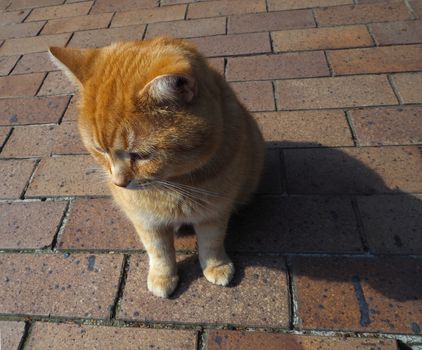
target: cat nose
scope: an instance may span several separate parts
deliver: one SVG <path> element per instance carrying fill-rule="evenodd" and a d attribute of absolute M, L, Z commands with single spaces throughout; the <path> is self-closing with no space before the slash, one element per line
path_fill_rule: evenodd
<path fill-rule="evenodd" d="M 120 187 L 127 187 L 131 180 L 123 176 L 113 176 L 112 179 L 113 184 Z"/>

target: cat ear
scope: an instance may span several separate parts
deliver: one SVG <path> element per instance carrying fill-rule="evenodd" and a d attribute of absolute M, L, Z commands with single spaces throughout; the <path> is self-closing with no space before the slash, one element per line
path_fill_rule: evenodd
<path fill-rule="evenodd" d="M 71 81 L 79 85 L 83 85 L 86 80 L 88 79 L 91 65 L 92 65 L 98 50 L 96 49 L 76 49 L 70 48 L 50 47 L 49 50 L 50 56 L 52 60 L 58 68 L 62 69 Z"/>
<path fill-rule="evenodd" d="M 141 98 L 146 94 L 157 103 L 161 105 L 172 105 L 176 104 L 178 105 L 191 102 L 197 93 L 197 86 L 195 80 L 191 77 L 184 75 L 171 74 L 167 75 L 162 75 L 155 78 L 144 87 L 140 93 Z"/>

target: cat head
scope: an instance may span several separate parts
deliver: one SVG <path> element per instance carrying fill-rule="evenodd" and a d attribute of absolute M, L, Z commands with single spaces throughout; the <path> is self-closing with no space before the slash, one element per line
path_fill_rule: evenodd
<path fill-rule="evenodd" d="M 80 92 L 79 119 L 79 128 L 83 143 L 89 151 L 110 175 L 110 179 L 115 185 L 129 188 L 135 184 L 148 183 L 152 180 L 164 180 L 189 174 L 207 163 L 217 149 L 221 132 L 221 119 L 212 89 L 213 81 L 208 67 L 202 56 L 190 45 L 179 39 L 159 38 L 153 40 L 138 42 L 116 43 L 104 48 L 92 49 L 50 48 L 51 55 L 56 63 L 79 88 Z"/>

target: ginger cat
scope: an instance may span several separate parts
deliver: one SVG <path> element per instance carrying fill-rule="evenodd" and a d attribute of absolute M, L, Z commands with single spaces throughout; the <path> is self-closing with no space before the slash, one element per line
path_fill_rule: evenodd
<path fill-rule="evenodd" d="M 148 289 L 156 296 L 167 297 L 175 290 L 178 280 L 174 243 L 174 232 L 183 223 L 193 224 L 197 237 L 200 263 L 207 281 L 225 286 L 232 280 L 235 269 L 224 248 L 226 228 L 232 211 L 238 203 L 245 203 L 257 186 L 262 167 L 264 150 L 262 136 L 253 118 L 242 105 L 226 82 L 189 43 L 178 39 L 157 38 L 153 40 L 119 43 L 98 49 L 49 48 L 54 60 L 80 88 L 79 127 L 84 146 L 109 174 L 109 187 L 114 198 L 133 223 L 149 257 Z"/>

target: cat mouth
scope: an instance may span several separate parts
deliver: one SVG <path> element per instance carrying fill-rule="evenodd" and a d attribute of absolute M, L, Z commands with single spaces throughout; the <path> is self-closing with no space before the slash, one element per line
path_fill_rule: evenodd
<path fill-rule="evenodd" d="M 130 181 L 127 186 L 123 187 L 126 189 L 131 190 L 140 190 L 152 187 L 153 185 L 154 187 L 154 181 L 152 180 L 140 180 L 134 179 Z"/>

